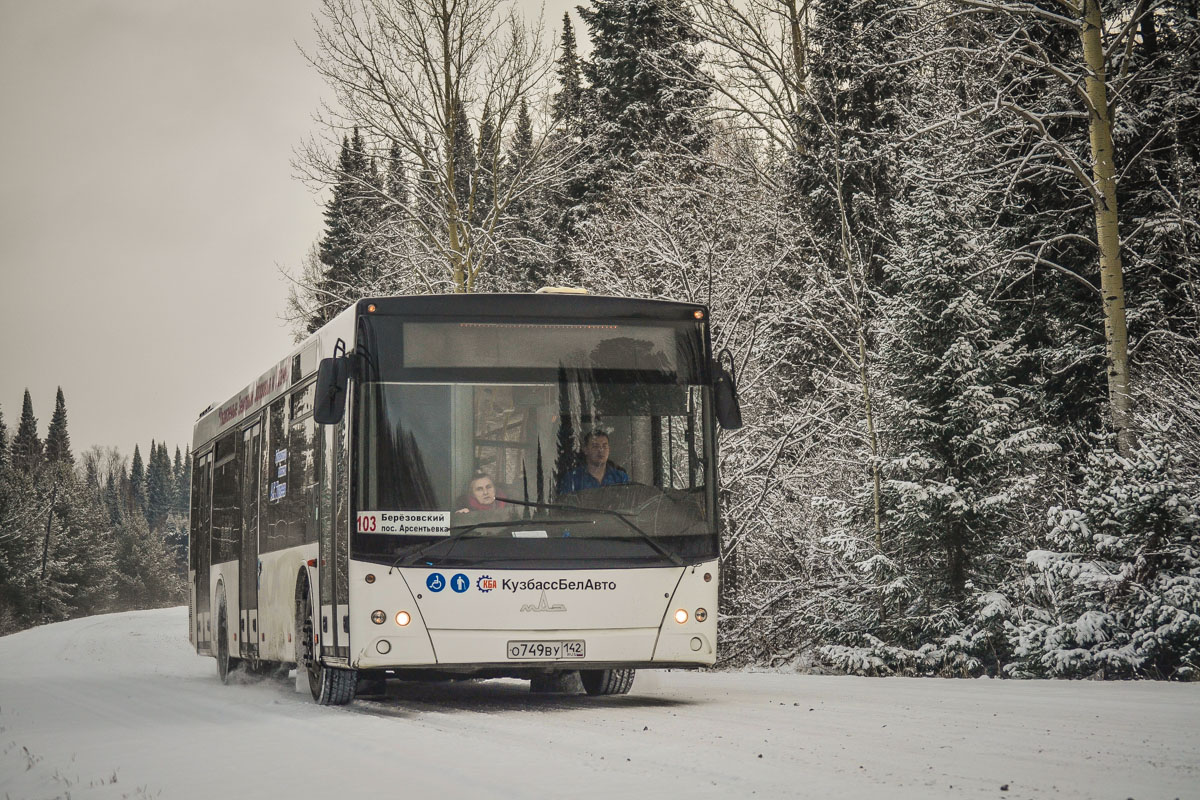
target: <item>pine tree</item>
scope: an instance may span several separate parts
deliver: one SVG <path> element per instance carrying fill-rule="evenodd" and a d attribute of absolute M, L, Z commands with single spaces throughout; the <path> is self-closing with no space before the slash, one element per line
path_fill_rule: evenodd
<path fill-rule="evenodd" d="M 30 393 L 27 388 L 24 394 L 22 412 L 18 428 L 11 445 L 11 457 L 13 466 L 27 473 L 32 473 L 41 465 L 43 458 L 43 446 L 37 432 L 37 420 L 34 416 Z"/>
<path fill-rule="evenodd" d="M 74 464 L 74 458 L 71 451 L 69 434 L 67 428 L 67 415 L 62 388 L 58 387 L 55 410 L 50 423 L 45 444 L 45 454 L 46 460 L 52 463 Z"/>
<path fill-rule="evenodd" d="M 146 481 L 145 466 L 138 446 L 136 443 L 128 478 L 129 484 L 129 509 L 132 514 L 144 516 L 146 512 Z"/>

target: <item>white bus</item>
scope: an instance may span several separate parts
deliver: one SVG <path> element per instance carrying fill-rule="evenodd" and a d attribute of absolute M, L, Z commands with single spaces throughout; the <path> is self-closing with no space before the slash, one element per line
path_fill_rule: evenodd
<path fill-rule="evenodd" d="M 695 304 L 548 293 L 390 297 L 360 301 L 337 316 L 236 396 L 203 412 L 194 429 L 189 553 L 189 636 L 199 654 L 215 656 L 223 681 L 233 669 L 270 670 L 295 666 L 320 704 L 350 702 L 360 679 L 498 677 L 529 678 L 535 691 L 562 688 L 576 671 L 589 695 L 628 692 L 636 669 L 712 665 L 717 651 L 719 524 L 716 488 L 716 426 L 741 424 L 732 377 L 711 355 L 707 308 Z"/>

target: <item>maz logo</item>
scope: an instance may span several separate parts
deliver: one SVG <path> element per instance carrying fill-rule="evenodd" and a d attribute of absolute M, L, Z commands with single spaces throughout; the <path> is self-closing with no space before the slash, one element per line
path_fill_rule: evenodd
<path fill-rule="evenodd" d="M 548 604 L 546 593 L 542 591 L 539 604 L 535 605 L 529 604 L 522 605 L 520 612 L 564 612 L 567 610 L 565 605 L 558 603 L 552 605 Z"/>

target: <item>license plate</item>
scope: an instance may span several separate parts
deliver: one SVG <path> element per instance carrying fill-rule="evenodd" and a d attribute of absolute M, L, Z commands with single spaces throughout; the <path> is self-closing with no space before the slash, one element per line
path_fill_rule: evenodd
<path fill-rule="evenodd" d="M 576 659 L 585 657 L 585 642 L 581 640 L 557 640 L 555 641 L 508 641 L 507 646 L 507 654 L 509 659 L 556 660 L 561 659 Z"/>

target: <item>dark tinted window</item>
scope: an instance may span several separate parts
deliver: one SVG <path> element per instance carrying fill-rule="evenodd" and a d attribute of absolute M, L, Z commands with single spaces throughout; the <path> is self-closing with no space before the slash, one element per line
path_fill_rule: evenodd
<path fill-rule="evenodd" d="M 606 324 L 602 322 L 563 323 L 538 321 L 482 322 L 413 322 L 394 317 L 363 317 L 359 351 L 367 357 L 367 380 L 421 380 L 420 376 L 432 370 L 471 370 L 476 379 L 486 372 L 497 378 L 513 378 L 517 372 L 523 379 L 556 380 L 561 371 L 598 373 L 608 380 L 705 384 L 709 375 L 704 356 L 704 327 L 702 323 L 666 322 L 647 324 Z"/>
<path fill-rule="evenodd" d="M 267 499 L 261 550 L 266 551 L 280 550 L 288 546 L 288 515 L 287 511 L 289 459 L 289 446 L 286 422 L 286 398 L 280 397 L 271 404 L 268 412 L 267 473 L 265 481 L 267 485 Z"/>
<path fill-rule="evenodd" d="M 213 563 L 220 563 L 238 559 L 240 554 L 242 519 L 240 500 L 240 488 L 241 466 L 239 458 L 240 450 L 240 434 L 235 430 L 217 442 L 214 454 L 212 501 L 212 535 Z"/>
<path fill-rule="evenodd" d="M 367 509 L 393 509 L 434 510 L 451 503 L 451 481 L 449 445 L 451 441 L 450 387 L 443 385 L 390 385 L 368 384 L 363 387 L 363 412 L 360 418 L 359 449 L 360 507 Z"/>

